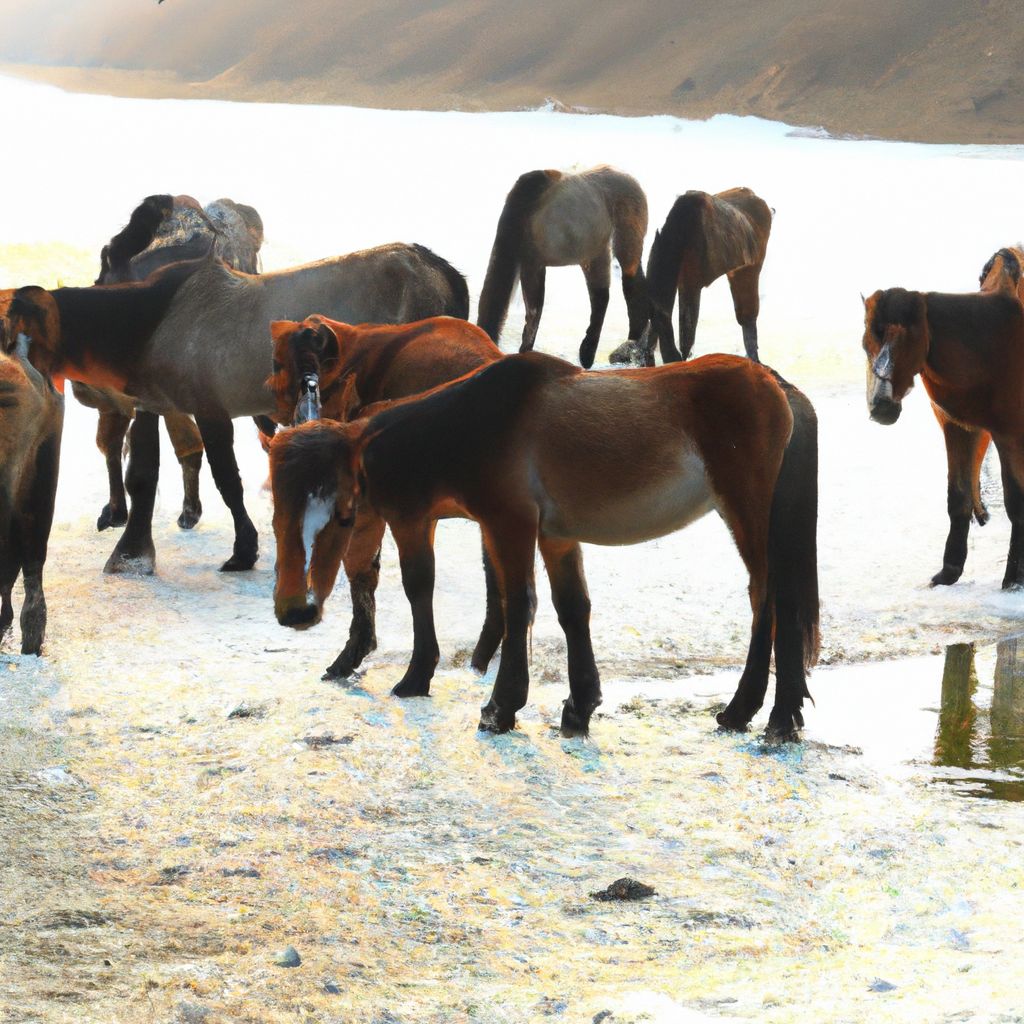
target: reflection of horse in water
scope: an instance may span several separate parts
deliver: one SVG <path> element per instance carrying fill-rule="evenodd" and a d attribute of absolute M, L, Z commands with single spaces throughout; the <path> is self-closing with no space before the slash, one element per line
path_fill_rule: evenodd
<path fill-rule="evenodd" d="M 940 711 L 933 763 L 939 766 L 986 772 L 985 776 L 970 778 L 972 785 L 980 786 L 983 795 L 1024 802 L 1024 637 L 1015 637 L 997 643 L 991 704 L 987 717 L 978 707 L 979 676 L 976 669 L 974 644 L 955 644 L 947 647 L 942 682 Z M 1016 778 L 993 778 L 990 773 L 1012 773 Z M 954 777 L 953 782 L 962 781 L 962 777 Z"/>
<path fill-rule="evenodd" d="M 590 297 L 591 311 L 589 324 L 579 351 L 580 363 L 587 369 L 593 364 L 609 299 L 612 254 L 621 266 L 623 292 L 629 315 L 629 339 L 639 340 L 649 317 L 641 258 L 648 220 L 647 200 L 638 182 L 629 175 L 604 165 L 574 175 L 552 170 L 534 170 L 521 175 L 508 194 L 499 221 L 479 302 L 478 323 L 497 344 L 518 276 L 527 310 L 520 351 L 532 351 L 544 303 L 546 267 L 578 265 L 583 269 Z"/>
<path fill-rule="evenodd" d="M 222 197 L 203 208 L 192 196 L 153 195 L 145 198 L 131 214 L 128 225 L 100 250 L 101 270 L 95 284 L 111 284 L 143 280 L 154 271 L 173 262 L 201 257 L 211 252 L 233 268 L 248 273 L 257 273 L 264 224 L 254 208 Z M 112 389 L 72 382 L 73 393 L 80 402 L 99 411 L 97 444 L 106 461 L 110 496 L 97 521 L 97 529 L 125 525 L 128 515 L 121 461 L 126 435 L 135 412 L 133 399 Z M 199 494 L 199 474 L 202 462 L 203 445 L 199 430 L 190 416 L 171 412 L 163 418 L 182 472 L 184 496 L 178 526 L 189 530 L 199 521 L 202 510 Z"/>

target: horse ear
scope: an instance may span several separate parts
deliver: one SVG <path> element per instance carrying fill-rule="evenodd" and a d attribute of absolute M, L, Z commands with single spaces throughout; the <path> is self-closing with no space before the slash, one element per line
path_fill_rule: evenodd
<path fill-rule="evenodd" d="M 341 422 L 346 422 L 356 418 L 355 413 L 362 405 L 362 401 L 357 389 L 355 373 L 350 373 L 345 381 L 339 403 L 340 407 L 340 416 Z"/>
<path fill-rule="evenodd" d="M 860 297 L 862 301 L 862 305 L 866 308 L 867 304 L 867 300 L 863 292 L 861 292 Z"/>
<path fill-rule="evenodd" d="M 324 362 L 337 359 L 340 351 L 338 338 L 333 329 L 324 322 L 320 322 L 316 329 L 316 333 L 319 343 L 321 359 Z"/>
<path fill-rule="evenodd" d="M 276 320 L 270 322 L 270 333 L 272 341 L 275 344 L 291 335 L 299 326 L 298 322 L 286 320 Z"/>

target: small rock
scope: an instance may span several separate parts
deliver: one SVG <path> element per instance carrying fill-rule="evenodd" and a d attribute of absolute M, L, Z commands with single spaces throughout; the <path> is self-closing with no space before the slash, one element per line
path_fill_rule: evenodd
<path fill-rule="evenodd" d="M 290 968 L 298 967 L 302 961 L 298 952 L 293 946 L 289 945 L 272 957 L 274 964 L 281 967 Z"/>
<path fill-rule="evenodd" d="M 605 1009 L 594 1015 L 592 1019 L 592 1024 L 601 1024 L 606 1020 L 613 1018 L 613 1011 Z"/>
<path fill-rule="evenodd" d="M 34 777 L 44 784 L 52 786 L 73 786 L 80 787 L 85 785 L 82 780 L 70 772 L 63 766 L 53 766 L 35 772 Z"/>
<path fill-rule="evenodd" d="M 896 990 L 897 986 L 881 978 L 876 978 L 868 985 L 868 990 L 872 992 L 883 993 L 890 992 Z"/>
<path fill-rule="evenodd" d="M 634 879 L 627 877 L 623 877 L 613 882 L 606 889 L 590 893 L 591 898 L 601 901 L 635 901 L 652 897 L 657 894 L 655 889 Z"/>
<path fill-rule="evenodd" d="M 235 868 L 222 868 L 219 873 L 224 877 L 260 878 L 261 874 L 259 870 L 251 867 L 239 867 Z"/>
<path fill-rule="evenodd" d="M 161 868 L 156 878 L 152 883 L 156 885 L 169 885 L 179 880 L 186 875 L 190 873 L 191 869 L 188 865 L 177 864 Z"/>
<path fill-rule="evenodd" d="M 260 719 L 265 718 L 273 705 L 272 702 L 265 702 L 253 703 L 246 701 L 242 701 L 231 710 L 226 717 L 229 719 Z"/>
<path fill-rule="evenodd" d="M 110 923 L 110 918 L 106 915 L 97 911 L 78 909 L 65 909 L 46 914 L 36 921 L 36 928 L 43 929 L 74 928 L 79 929 L 101 927 Z"/>
<path fill-rule="evenodd" d="M 342 994 L 342 991 L 335 981 L 331 980 L 324 980 L 322 987 L 324 992 L 333 995 L 338 995 Z"/>
<path fill-rule="evenodd" d="M 321 749 L 336 745 L 347 745 L 352 743 L 354 738 L 352 735 L 348 735 L 336 737 L 333 732 L 326 732 L 318 734 L 313 734 L 303 737 L 303 742 L 311 749 Z"/>
<path fill-rule="evenodd" d="M 210 1014 L 210 1010 L 200 1005 L 183 1001 L 178 1004 L 176 1011 L 176 1019 L 179 1024 L 205 1024 Z"/>

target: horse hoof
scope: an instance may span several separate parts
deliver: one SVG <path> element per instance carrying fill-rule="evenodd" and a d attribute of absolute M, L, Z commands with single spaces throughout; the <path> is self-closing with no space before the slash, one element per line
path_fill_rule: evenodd
<path fill-rule="evenodd" d="M 201 518 L 202 511 L 201 506 L 195 509 L 191 508 L 183 508 L 177 520 L 177 526 L 183 530 L 190 530 L 194 528 Z"/>
<path fill-rule="evenodd" d="M 251 570 L 254 566 L 258 558 L 258 552 L 252 553 L 234 553 L 220 568 L 220 572 L 238 572 Z"/>
<path fill-rule="evenodd" d="M 627 340 L 612 351 L 609 357 L 609 363 L 623 365 L 636 365 L 641 357 L 636 342 L 631 340 Z"/>
<path fill-rule="evenodd" d="M 503 734 L 514 730 L 516 726 L 515 712 L 509 712 L 496 706 L 493 702 L 490 702 L 481 709 L 481 715 L 477 730 L 494 734 Z"/>
<path fill-rule="evenodd" d="M 126 525 L 128 516 L 125 510 L 112 508 L 110 504 L 106 504 L 102 510 L 97 520 L 96 527 L 99 532 L 112 527 L 120 527 Z"/>
<path fill-rule="evenodd" d="M 104 574 L 121 575 L 147 576 L 155 574 L 155 552 L 132 555 L 116 551 L 108 558 L 103 570 Z"/>
<path fill-rule="evenodd" d="M 942 570 L 931 578 L 930 584 L 932 587 L 939 586 L 946 586 L 954 584 L 958 581 L 962 573 L 962 567 L 944 566 Z"/>
<path fill-rule="evenodd" d="M 716 715 L 716 721 L 719 727 L 719 732 L 729 732 L 744 733 L 748 731 L 749 721 L 749 717 L 745 718 L 727 709 L 721 712 Z"/>
<path fill-rule="evenodd" d="M 401 698 L 422 697 L 429 697 L 429 680 L 425 683 L 407 677 L 402 680 L 392 688 L 391 695 Z"/>
<path fill-rule="evenodd" d="M 301 606 L 288 608 L 278 619 L 280 625 L 300 630 L 308 629 L 320 621 L 320 609 L 314 603 Z"/>
<path fill-rule="evenodd" d="M 375 640 L 373 644 L 363 655 L 356 652 L 351 652 L 346 648 L 324 672 L 322 679 L 327 680 L 345 679 L 355 674 L 365 655 L 376 648 Z"/>
<path fill-rule="evenodd" d="M 789 712 L 780 712 L 773 708 L 764 735 L 764 743 L 774 745 L 800 742 L 800 732 L 804 724 L 803 716 L 799 709 Z"/>
<path fill-rule="evenodd" d="M 593 364 L 598 343 L 596 339 L 591 341 L 585 338 L 580 347 L 579 356 L 581 366 L 585 369 L 590 369 Z"/>
<path fill-rule="evenodd" d="M 561 734 L 564 738 L 582 737 L 589 737 L 589 714 L 585 718 L 578 713 L 570 698 L 563 702 L 560 730 Z"/>

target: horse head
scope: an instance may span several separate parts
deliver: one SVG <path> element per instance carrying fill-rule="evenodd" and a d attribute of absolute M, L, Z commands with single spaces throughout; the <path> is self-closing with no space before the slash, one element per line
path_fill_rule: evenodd
<path fill-rule="evenodd" d="M 274 505 L 273 524 L 277 546 L 274 610 L 280 624 L 303 630 L 321 621 L 323 604 L 329 595 L 354 524 L 358 494 L 358 468 L 364 424 L 339 424 L 319 421 L 277 433 L 270 445 L 270 478 Z"/>
<path fill-rule="evenodd" d="M 986 292 L 1002 292 L 1016 296 L 1024 301 L 1024 289 L 1022 289 L 1022 261 L 1024 261 L 1024 250 L 1012 247 L 1006 247 L 999 250 L 987 261 L 980 274 L 980 290 Z"/>
<path fill-rule="evenodd" d="M 865 329 L 862 343 L 867 359 L 867 401 L 871 419 L 885 425 L 892 425 L 900 416 L 903 399 L 912 386 L 914 377 L 923 367 L 928 354 L 929 338 L 926 297 L 921 293 L 895 288 L 876 292 L 865 300 Z"/>
<path fill-rule="evenodd" d="M 60 317 L 55 300 L 49 292 L 39 286 L 29 286 L 15 289 L 7 302 L 3 347 L 6 352 L 19 351 L 23 357 L 29 359 L 35 368 L 46 375 L 52 375 L 54 368 L 59 362 L 58 351 L 60 344 Z"/>
<path fill-rule="evenodd" d="M 321 395 L 334 387 L 340 374 L 340 352 L 339 339 L 335 329 L 319 317 L 310 317 L 301 322 L 289 321 L 275 321 L 271 323 L 271 334 L 273 341 L 273 372 L 266 385 L 274 392 L 277 406 L 275 418 L 284 425 L 305 423 L 322 417 Z"/>
<path fill-rule="evenodd" d="M 171 195 L 153 195 L 145 198 L 131 214 L 128 225 L 110 240 L 101 253 L 101 271 L 94 284 L 118 283 L 134 279 L 130 263 L 132 258 L 145 250 L 152 242 L 163 223 L 173 212 L 175 201 Z"/>

